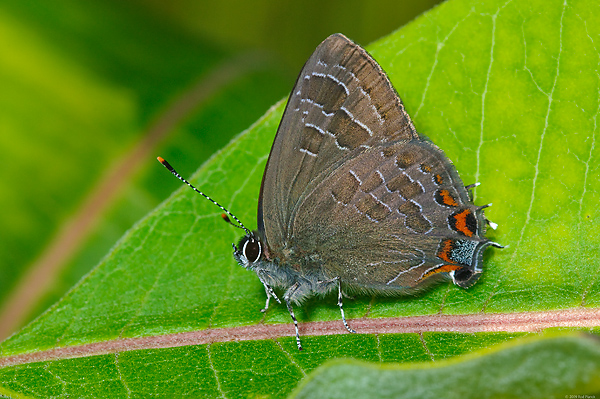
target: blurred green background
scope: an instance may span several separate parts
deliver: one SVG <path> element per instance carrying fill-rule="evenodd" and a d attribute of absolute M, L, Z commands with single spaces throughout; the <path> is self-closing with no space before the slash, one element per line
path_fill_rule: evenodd
<path fill-rule="evenodd" d="M 212 154 L 265 113 L 272 104 L 287 96 L 301 67 L 316 46 L 328 35 L 340 31 L 363 46 L 397 29 L 438 2 L 434 0 L 372 0 L 330 1 L 308 0 L 301 2 L 271 0 L 226 2 L 137 0 L 58 0 L 50 2 L 3 0 L 0 4 L 0 149 L 3 163 L 0 172 L 0 207 L 2 214 L 0 236 L 0 340 L 44 311 L 98 263 L 125 231 L 181 185 L 154 160 L 158 154 L 170 160 L 184 176 L 189 176 Z"/>

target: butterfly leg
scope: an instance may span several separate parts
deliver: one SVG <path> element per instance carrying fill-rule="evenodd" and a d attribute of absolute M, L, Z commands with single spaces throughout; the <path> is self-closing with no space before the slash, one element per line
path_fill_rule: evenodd
<path fill-rule="evenodd" d="M 262 282 L 267 296 L 265 307 L 264 309 L 261 309 L 261 312 L 266 312 L 269 307 L 269 304 L 271 297 L 275 299 L 278 303 L 282 303 L 281 302 L 269 284 L 265 282 L 266 281 L 262 278 L 261 273 L 257 273 L 261 282 Z"/>
<path fill-rule="evenodd" d="M 296 283 L 291 287 L 289 288 L 284 297 L 284 301 L 286 302 L 287 308 L 294 323 L 295 326 L 296 340 L 299 351 L 303 349 L 301 343 L 299 332 L 298 323 L 293 310 L 291 303 L 291 299 L 294 294 L 297 290 L 300 284 Z"/>
<path fill-rule="evenodd" d="M 268 310 L 271 297 L 273 295 L 273 297 L 277 299 L 278 302 L 280 302 L 278 298 L 273 294 L 272 293 L 273 292 L 271 287 L 265 284 L 264 286 L 266 294 L 266 300 L 265 307 L 262 309 L 261 310 L 262 313 L 264 313 Z"/>
<path fill-rule="evenodd" d="M 338 301 L 337 303 L 340 309 L 341 314 L 343 323 L 348 332 L 352 333 L 356 333 L 356 331 L 349 327 L 345 317 L 345 313 L 343 309 L 343 301 L 342 303 L 343 294 L 341 288 L 341 282 L 338 276 L 334 278 L 326 281 L 319 281 L 319 284 L 324 287 L 324 292 L 328 292 L 330 288 L 333 283 L 337 283 L 338 291 Z"/>
<path fill-rule="evenodd" d="M 352 333 L 356 333 L 356 331 L 349 327 L 349 326 L 346 320 L 345 315 L 343 308 L 342 297 L 341 283 L 337 277 L 338 283 L 338 305 L 340 309 L 343 323 L 348 332 Z"/>

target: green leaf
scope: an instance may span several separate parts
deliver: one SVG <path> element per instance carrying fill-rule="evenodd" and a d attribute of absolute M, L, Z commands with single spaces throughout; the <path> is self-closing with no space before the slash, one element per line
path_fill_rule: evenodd
<path fill-rule="evenodd" d="M 83 2 L 64 0 L 43 4 L 6 0 L 0 6 L 0 118 L 1 128 L 0 147 L 5 168 L 0 169 L 0 208 L 5 210 L 0 237 L 0 339 L 4 338 L 18 326 L 12 325 L 15 313 L 32 312 L 26 302 L 62 276 L 59 269 L 68 267 L 69 256 L 77 255 L 61 284 L 53 284 L 58 294 L 34 315 L 39 315 L 96 265 L 124 232 L 156 206 L 179 185 L 157 168 L 151 155 L 159 137 L 163 154 L 175 154 L 196 167 L 264 113 L 265 109 L 284 95 L 293 78 L 274 58 L 260 52 L 224 47 L 181 31 L 177 21 L 160 21 L 127 3 L 112 0 Z M 15 293 L 14 288 L 33 274 L 29 285 Z M 102 210 L 108 208 L 112 215 L 111 221 L 104 220 Z M 91 230 L 93 243 L 86 248 L 86 233 Z M 60 243 L 61 232 L 77 230 Z"/>
<path fill-rule="evenodd" d="M 340 30 L 361 43 L 368 43 L 418 15 L 440 0 L 415 0 L 409 3 L 390 0 L 338 0 L 324 4 L 319 0 L 305 0 L 300 8 L 294 3 L 282 5 L 280 1 L 210 3 L 185 0 L 171 3 L 142 0 L 124 2 L 117 0 L 57 0 L 47 4 L 14 0 L 0 2 L 0 147 L 6 168 L 0 169 L 0 209 L 5 209 L 0 237 L 0 341 L 54 304 L 99 262 L 126 230 L 160 203 L 180 183 L 155 165 L 153 153 L 179 160 L 186 175 L 262 115 L 269 106 L 286 95 L 294 81 L 297 70 L 318 42 L 334 30 Z M 377 11 L 384 8 L 388 11 L 384 16 Z M 310 14 L 311 26 L 305 23 Z"/>
<path fill-rule="evenodd" d="M 328 361 L 308 376 L 290 397 L 295 399 L 308 398 L 332 399 L 337 398 L 439 398 L 456 399 L 477 398 L 550 398 L 581 397 L 600 392 L 600 345 L 597 339 L 580 336 L 562 336 L 517 340 L 494 348 L 440 362 L 412 363 L 401 365 L 377 364 L 345 359 Z"/>
<path fill-rule="evenodd" d="M 596 144 L 599 103 L 599 6 L 590 0 L 571 3 L 526 0 L 476 2 L 451 0 L 368 48 L 389 75 L 420 132 L 430 137 L 454 161 L 465 183 L 479 181 L 476 203 L 495 203 L 485 214 L 501 226 L 488 236 L 509 248 L 487 251 L 484 276 L 468 291 L 446 284 L 413 298 L 357 298 L 344 304 L 352 326 L 366 334 L 344 334 L 334 296 L 316 299 L 297 309 L 305 351 L 298 353 L 286 308 L 275 305 L 263 316 L 264 291 L 256 276 L 240 268 L 231 258 L 231 242 L 237 242 L 240 232 L 221 221 L 218 208 L 184 187 L 127 233 L 99 265 L 50 310 L 0 346 L 0 392 L 18 397 L 141 396 L 287 396 L 303 376 L 329 359 L 344 357 L 380 362 L 435 361 L 482 349 L 549 326 L 598 327 L 600 243 L 599 184 L 600 147 Z M 281 103 L 204 165 L 191 181 L 240 217 L 250 228 L 254 227 L 261 176 L 283 107 Z"/>

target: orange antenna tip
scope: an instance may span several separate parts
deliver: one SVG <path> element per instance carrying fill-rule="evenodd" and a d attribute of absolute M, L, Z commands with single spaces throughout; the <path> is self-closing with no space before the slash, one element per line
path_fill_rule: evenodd
<path fill-rule="evenodd" d="M 163 158 L 159 156 L 158 158 L 157 156 L 157 160 L 172 173 L 175 174 L 176 177 L 180 178 L 179 176 L 168 162 Z"/>

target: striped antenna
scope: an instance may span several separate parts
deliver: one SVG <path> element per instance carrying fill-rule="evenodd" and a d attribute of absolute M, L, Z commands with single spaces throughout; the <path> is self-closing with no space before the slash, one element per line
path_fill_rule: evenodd
<path fill-rule="evenodd" d="M 223 219 L 230 224 L 238 228 L 245 230 L 248 235 L 252 235 L 249 229 L 247 229 L 239 219 L 224 207 L 204 193 L 195 187 L 178 173 L 166 160 L 159 156 L 157 159 L 160 163 L 176 177 L 195 191 L 217 206 L 224 211 L 228 215 L 222 214 Z M 232 221 L 226 216 L 229 215 L 240 225 L 237 225 L 231 222 Z"/>

